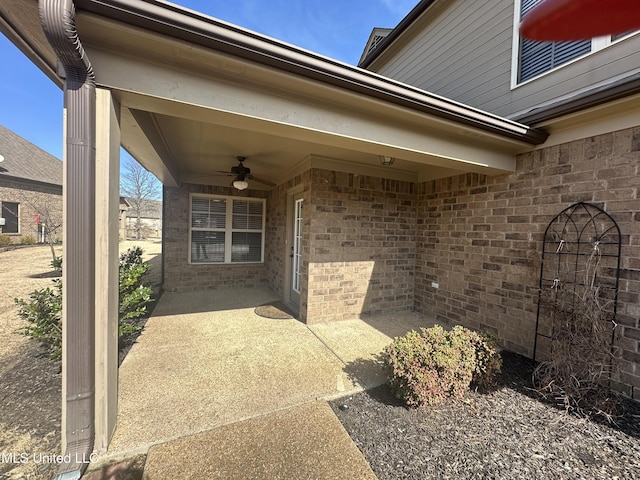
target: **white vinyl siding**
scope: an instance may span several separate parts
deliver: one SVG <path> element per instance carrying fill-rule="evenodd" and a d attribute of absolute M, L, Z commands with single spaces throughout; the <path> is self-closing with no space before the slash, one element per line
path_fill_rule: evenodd
<path fill-rule="evenodd" d="M 387 50 L 370 65 L 371 70 L 399 81 L 505 117 L 519 116 L 526 112 L 554 102 L 558 99 L 634 74 L 640 66 L 640 32 L 631 33 L 612 40 L 608 37 L 591 39 L 591 51 L 523 82 L 518 81 L 520 44 L 518 30 L 520 15 L 520 0 L 452 0 L 447 2 L 436 2 Z"/>
<path fill-rule="evenodd" d="M 233 197 L 193 194 L 191 198 L 190 219 L 190 259 L 190 263 L 262 263 L 264 252 L 264 239 L 265 201 L 261 199 L 240 199 Z"/>
<path fill-rule="evenodd" d="M 416 22 L 415 34 L 396 48 L 400 50 L 392 55 L 384 55 L 372 65 L 372 70 L 397 80 L 475 107 L 488 109 L 486 103 L 491 103 L 504 101 L 504 91 L 510 91 L 513 14 L 513 3 L 508 2 L 498 5 L 460 0 L 448 2 L 437 2 L 430 9 L 431 13 Z"/>

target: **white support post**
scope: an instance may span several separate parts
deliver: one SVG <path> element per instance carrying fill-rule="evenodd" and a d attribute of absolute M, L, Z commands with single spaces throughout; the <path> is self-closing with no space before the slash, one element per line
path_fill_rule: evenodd
<path fill-rule="evenodd" d="M 106 451 L 116 426 L 118 385 L 118 320 L 119 210 L 120 130 L 120 107 L 109 90 L 96 88 L 96 269 L 96 307 L 95 311 L 96 379 L 95 415 L 96 431 L 94 450 L 101 453 Z"/>

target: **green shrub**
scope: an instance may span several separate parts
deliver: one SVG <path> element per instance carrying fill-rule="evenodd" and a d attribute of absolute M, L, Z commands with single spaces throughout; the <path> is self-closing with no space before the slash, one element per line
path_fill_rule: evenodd
<path fill-rule="evenodd" d="M 130 334 L 140 329 L 127 321 L 143 317 L 147 312 L 147 305 L 152 301 L 151 296 L 152 291 L 151 287 L 142 284 L 143 277 L 147 272 L 149 267 L 148 263 L 142 260 L 142 256 L 143 250 L 139 247 L 134 247 L 129 249 L 120 256 L 119 275 L 119 335 Z"/>
<path fill-rule="evenodd" d="M 413 331 L 402 337 L 398 337 L 385 349 L 386 357 L 385 361 L 391 387 L 395 394 L 409 405 L 417 407 L 441 403 L 451 397 L 462 397 L 472 383 L 481 386 L 489 385 L 494 375 L 500 371 L 501 361 L 496 348 L 495 340 L 457 325 L 450 331 L 446 331 L 440 325 L 427 329 L 421 329 L 420 333 Z"/>
<path fill-rule="evenodd" d="M 4 247 L 9 246 L 13 244 L 9 235 L 5 234 L 0 234 L 0 247 Z"/>
<path fill-rule="evenodd" d="M 50 264 L 52 268 L 54 268 L 55 271 L 61 272 L 62 270 L 62 257 L 57 257 L 53 259 Z"/>
<path fill-rule="evenodd" d="M 62 350 L 62 283 L 61 279 L 55 279 L 53 288 L 47 288 L 33 291 L 27 300 L 15 298 L 15 302 L 19 305 L 18 315 L 29 323 L 25 326 L 19 329 L 17 333 L 33 338 L 42 342 L 48 350 L 52 359 L 59 358 Z M 142 248 L 136 247 L 120 255 L 119 274 L 119 314 L 118 333 L 120 337 L 137 331 L 141 328 L 128 322 L 142 316 L 147 313 L 147 306 L 151 301 L 151 288 L 142 284 L 142 278 L 148 270 L 148 263 L 142 261 Z M 62 258 L 58 266 L 62 269 Z"/>
<path fill-rule="evenodd" d="M 62 282 L 58 279 L 53 279 L 53 288 L 48 287 L 40 290 L 36 290 L 31 293 L 28 301 L 21 299 L 14 299 L 19 306 L 18 315 L 29 323 L 28 325 L 18 330 L 18 333 L 31 337 L 42 342 L 48 350 L 52 359 L 60 357 L 62 349 L 62 322 L 61 318 L 62 304 Z"/>
<path fill-rule="evenodd" d="M 36 242 L 33 236 L 29 235 L 27 235 L 21 237 L 20 242 L 21 245 L 34 245 Z"/>

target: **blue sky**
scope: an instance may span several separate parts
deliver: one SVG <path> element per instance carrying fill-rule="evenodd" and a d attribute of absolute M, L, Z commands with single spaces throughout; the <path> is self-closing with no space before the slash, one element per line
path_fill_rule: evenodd
<path fill-rule="evenodd" d="M 220 19 L 341 61 L 355 65 L 358 61 L 373 27 L 392 28 L 417 4 L 418 0 L 192 0 L 176 0 L 175 3 Z M 0 33 L 0 56 L 3 60 L 5 75 L 0 76 L 0 124 L 11 130 L 59 158 L 62 154 L 62 92 L 16 48 Z"/>

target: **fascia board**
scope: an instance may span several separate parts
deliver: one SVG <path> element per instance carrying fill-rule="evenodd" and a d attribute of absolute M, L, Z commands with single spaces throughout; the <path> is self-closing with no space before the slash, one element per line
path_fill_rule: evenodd
<path fill-rule="evenodd" d="M 159 0 L 76 0 L 79 9 L 134 26 L 203 46 L 234 56 L 290 73 L 315 80 L 413 109 L 424 113 L 460 123 L 487 132 L 534 145 L 543 143 L 547 137 L 546 132 L 462 104 L 415 88 L 362 69 L 354 67 L 218 20 Z"/>

